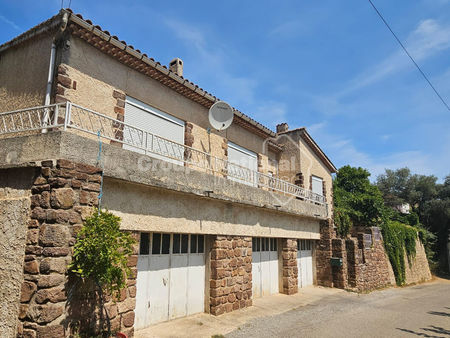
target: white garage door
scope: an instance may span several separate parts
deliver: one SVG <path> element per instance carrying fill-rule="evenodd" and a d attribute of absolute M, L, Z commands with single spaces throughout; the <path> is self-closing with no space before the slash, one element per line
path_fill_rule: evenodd
<path fill-rule="evenodd" d="M 228 159 L 229 163 L 228 168 L 228 175 L 229 179 L 242 183 L 255 186 L 257 185 L 257 177 L 254 175 L 258 168 L 257 159 L 257 154 L 249 150 L 242 147 L 231 142 L 228 142 Z"/>
<path fill-rule="evenodd" d="M 184 156 L 184 147 L 176 144 L 184 145 L 184 121 L 181 120 L 133 98 L 126 97 L 124 123 L 131 125 L 151 134 L 146 134 L 138 130 L 128 127 L 124 128 L 123 134 L 125 144 L 122 148 L 144 153 L 146 148 L 148 154 L 154 157 L 178 164 L 183 164 L 177 159 L 182 160 Z M 134 147 L 129 144 L 136 145 Z"/>
<path fill-rule="evenodd" d="M 137 278 L 136 311 L 136 330 L 156 323 L 204 311 L 205 273 L 204 235 L 141 233 L 140 250 L 137 267 L 138 271 Z"/>
<path fill-rule="evenodd" d="M 298 272 L 298 281 L 299 287 L 304 287 L 308 286 L 313 285 L 313 272 L 312 249 L 313 244 L 311 240 L 297 240 L 298 248 L 297 258 Z"/>
<path fill-rule="evenodd" d="M 280 292 L 279 291 L 279 276 L 278 253 L 278 244 L 276 238 L 261 238 L 253 237 L 252 242 L 252 292 L 254 297 L 260 297 Z"/>

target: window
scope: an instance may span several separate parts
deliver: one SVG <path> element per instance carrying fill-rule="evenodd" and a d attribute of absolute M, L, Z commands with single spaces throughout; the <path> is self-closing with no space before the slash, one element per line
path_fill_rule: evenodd
<path fill-rule="evenodd" d="M 297 242 L 297 248 L 300 252 L 300 250 L 305 251 L 312 250 L 312 240 L 298 239 Z"/>
<path fill-rule="evenodd" d="M 312 176 L 312 192 L 317 194 L 321 196 L 323 195 L 323 181 L 321 178 L 314 176 Z"/>
<path fill-rule="evenodd" d="M 160 254 L 161 242 L 161 234 L 159 233 L 153 233 L 152 248 L 152 254 L 155 255 Z"/>
<path fill-rule="evenodd" d="M 253 237 L 252 240 L 252 249 L 254 252 L 258 252 L 263 251 L 261 252 L 273 251 L 277 251 L 277 239 L 275 238 L 267 238 Z"/>
<path fill-rule="evenodd" d="M 141 255 L 148 255 L 149 253 L 150 238 L 150 234 L 148 233 L 141 233 L 140 236 L 140 249 L 139 251 Z"/>
<path fill-rule="evenodd" d="M 124 148 L 138 152 L 143 153 L 147 150 L 151 156 L 178 164 L 183 163 L 177 160 L 183 160 L 184 156 L 184 147 L 174 143 L 184 144 L 184 121 L 179 119 L 131 97 L 126 97 L 124 122 L 139 129 L 132 128 L 125 126 L 123 132 Z M 144 133 L 140 130 L 151 133 L 150 135 Z M 151 134 L 157 135 L 152 138 Z"/>
<path fill-rule="evenodd" d="M 228 168 L 228 177 L 232 180 L 237 181 L 244 184 L 256 186 L 257 184 L 257 178 L 254 172 L 256 172 L 258 167 L 257 164 L 257 154 L 251 151 L 231 142 L 228 142 L 228 159 L 229 163 Z"/>

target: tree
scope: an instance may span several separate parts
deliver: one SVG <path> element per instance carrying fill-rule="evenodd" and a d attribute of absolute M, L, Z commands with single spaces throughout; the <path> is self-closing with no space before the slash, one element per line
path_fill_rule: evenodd
<path fill-rule="evenodd" d="M 335 211 L 335 221 L 338 231 L 342 235 L 346 235 L 352 226 L 378 226 L 384 215 L 384 202 L 381 194 L 378 188 L 370 183 L 369 178 L 370 174 L 366 169 L 347 166 L 340 168 L 333 182 Z"/>
<path fill-rule="evenodd" d="M 126 278 L 131 275 L 131 270 L 127 265 L 129 256 L 132 254 L 135 241 L 129 233 L 120 230 L 120 218 L 107 211 L 94 210 L 93 214 L 85 220 L 83 226 L 77 235 L 77 240 L 74 247 L 73 258 L 68 270 L 76 277 L 80 278 L 82 282 L 91 282 L 96 286 L 99 297 L 100 330 L 103 330 L 104 322 L 104 312 L 105 312 L 107 321 L 107 334 L 110 335 L 111 328 L 107 311 L 104 310 L 104 300 L 105 292 L 113 295 L 113 297 L 119 298 L 120 294 L 120 290 L 126 287 Z"/>

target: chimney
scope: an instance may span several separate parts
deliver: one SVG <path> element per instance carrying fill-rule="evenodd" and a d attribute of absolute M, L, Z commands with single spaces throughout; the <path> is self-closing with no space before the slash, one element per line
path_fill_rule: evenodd
<path fill-rule="evenodd" d="M 276 130 L 277 134 L 281 133 L 286 132 L 289 130 L 289 127 L 287 123 L 279 123 L 281 124 L 276 125 Z"/>
<path fill-rule="evenodd" d="M 169 67 L 169 69 L 173 72 L 177 74 L 179 76 L 183 76 L 183 61 L 179 58 L 175 58 L 170 62 Z"/>

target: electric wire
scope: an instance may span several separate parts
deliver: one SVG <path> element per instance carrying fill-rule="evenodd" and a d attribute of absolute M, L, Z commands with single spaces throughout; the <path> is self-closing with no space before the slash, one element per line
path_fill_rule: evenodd
<path fill-rule="evenodd" d="M 424 78 L 428 83 L 438 97 L 442 102 L 446 108 L 450 111 L 450 107 L 439 93 L 435 87 L 428 78 L 414 59 L 400 40 L 390 26 L 376 7 L 371 0 L 368 0 L 371 5 L 386 26 L 395 38 L 400 45 L 404 51 L 414 64 L 418 70 Z"/>

